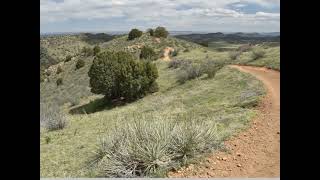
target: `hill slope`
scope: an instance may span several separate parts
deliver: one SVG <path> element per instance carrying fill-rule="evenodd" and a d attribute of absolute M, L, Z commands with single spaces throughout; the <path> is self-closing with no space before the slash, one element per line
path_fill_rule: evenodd
<path fill-rule="evenodd" d="M 110 40 L 114 38 L 114 36 L 102 33 L 97 34 L 83 33 L 84 34 L 69 35 L 65 35 L 45 36 L 40 38 L 40 65 L 47 67 L 58 63 L 64 61 L 67 55 L 75 56 L 80 53 L 83 47 L 91 47 Z"/>
<path fill-rule="evenodd" d="M 86 97 L 94 95 L 90 92 L 89 85 L 89 81 L 88 72 L 94 57 L 84 57 L 79 53 L 82 46 L 89 45 L 78 39 L 80 37 L 71 37 L 68 36 L 55 39 L 53 44 L 57 44 L 56 46 L 50 47 L 48 51 L 59 53 L 61 51 L 65 51 L 59 47 L 61 46 L 71 48 L 68 43 L 72 44 L 72 47 L 79 47 L 73 50 L 73 57 L 72 61 L 66 62 L 60 62 L 59 64 L 51 66 L 52 74 L 47 77 L 47 81 L 40 84 L 41 96 L 41 102 L 57 102 L 60 106 L 68 102 L 72 102 L 72 104 L 78 104 L 83 97 Z M 139 57 L 141 45 L 150 46 L 161 56 L 163 50 L 167 47 L 173 47 L 175 50 L 180 51 L 187 49 L 201 49 L 201 46 L 193 43 L 171 37 L 163 39 L 157 41 L 155 37 L 151 37 L 147 34 L 143 34 L 140 38 L 129 41 L 127 39 L 127 35 L 121 36 L 108 42 L 101 43 L 100 46 L 102 51 L 127 51 Z M 82 58 L 85 62 L 85 66 L 78 70 L 75 69 L 76 62 Z M 64 83 L 60 86 L 55 85 L 58 78 L 62 78 Z M 60 74 L 56 74 L 56 69 L 60 66 L 64 70 Z M 60 43 L 60 39 L 64 39 Z M 66 45 L 63 43 L 68 42 Z"/>
<path fill-rule="evenodd" d="M 110 177 L 114 176 L 109 172 L 101 174 L 100 170 L 105 168 L 107 161 L 88 169 L 88 163 L 101 146 L 99 139 L 105 139 L 111 142 L 119 138 L 137 122 L 141 123 L 139 127 L 143 130 L 156 127 L 150 132 L 171 132 L 166 128 L 176 122 L 187 123 L 198 121 L 194 129 L 201 131 L 207 127 L 217 127 L 217 144 L 211 150 L 215 151 L 222 148 L 219 144 L 231 135 L 247 127 L 248 123 L 257 112 L 254 108 L 265 91 L 261 82 L 250 75 L 238 71 L 227 66 L 218 71 L 215 77 L 210 79 L 205 75 L 182 84 L 176 82 L 180 69 L 169 68 L 170 61 L 164 61 L 160 59 L 154 62 L 158 68 L 159 74 L 157 81 L 160 87 L 159 91 L 135 102 L 119 106 L 106 106 L 97 110 L 101 102 L 101 96 L 91 94 L 89 86 L 89 79 L 87 73 L 94 57 L 85 57 L 77 54 L 71 61 L 52 66 L 61 66 L 63 70 L 60 74 L 53 73 L 49 76 L 48 81 L 41 83 L 41 102 L 56 102 L 63 106 L 69 125 L 63 130 L 49 132 L 44 129 L 40 130 L 40 159 L 41 177 L 96 177 L 100 175 Z M 172 37 L 157 39 L 146 34 L 139 38 L 128 42 L 126 35 L 118 37 L 110 41 L 100 44 L 102 51 L 113 50 L 118 51 L 123 50 L 128 51 L 138 56 L 141 47 L 145 45 L 152 47 L 158 52 L 160 57 L 164 48 L 171 47 L 179 52 L 177 56 L 172 58 L 196 63 L 208 60 L 215 62 L 230 62 L 229 54 L 225 52 L 211 51 L 197 44 Z M 183 163 L 178 162 L 166 164 L 164 169 L 159 169 L 150 176 L 165 176 L 165 168 L 176 168 L 203 155 L 206 151 L 196 149 L 194 153 L 186 156 Z M 149 152 L 147 150 L 138 157 L 149 158 L 153 162 L 160 159 L 152 159 L 154 154 L 158 156 L 160 152 L 150 147 L 148 148 L 156 151 Z M 84 59 L 85 66 L 75 71 L 75 64 L 78 59 Z M 63 78 L 63 84 L 57 87 L 56 83 L 57 78 Z M 162 141 L 150 142 L 153 147 L 159 147 Z M 187 135 L 180 138 L 188 137 L 189 129 L 181 132 Z M 71 106 L 67 106 L 66 102 L 73 102 Z M 118 127 L 125 127 L 122 129 L 115 129 Z M 125 168 L 119 164 L 118 168 Z M 265 56 L 271 57 L 272 53 Z M 130 157 L 122 159 L 130 160 Z M 150 152 L 153 156 L 148 156 Z"/>

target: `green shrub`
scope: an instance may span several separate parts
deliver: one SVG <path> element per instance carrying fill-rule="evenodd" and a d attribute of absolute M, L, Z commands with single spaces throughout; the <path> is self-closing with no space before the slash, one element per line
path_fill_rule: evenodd
<path fill-rule="evenodd" d="M 85 61 L 83 59 L 79 59 L 76 64 L 76 70 L 81 68 L 85 66 Z"/>
<path fill-rule="evenodd" d="M 253 60 L 256 60 L 264 57 L 265 55 L 265 51 L 263 49 L 259 48 L 256 49 L 255 48 L 252 52 L 251 56 Z"/>
<path fill-rule="evenodd" d="M 157 58 L 157 56 L 155 52 L 152 48 L 144 46 L 141 50 L 140 56 L 140 60 L 141 59 L 156 60 Z"/>
<path fill-rule="evenodd" d="M 154 93 L 159 91 L 159 87 L 158 83 L 154 82 L 150 85 L 149 91 L 150 93 Z"/>
<path fill-rule="evenodd" d="M 128 36 L 128 40 L 134 40 L 132 39 L 138 38 L 142 36 L 143 32 L 137 29 L 133 29 L 129 32 Z"/>
<path fill-rule="evenodd" d="M 231 51 L 229 54 L 229 56 L 231 60 L 235 60 L 241 55 L 241 51 Z"/>
<path fill-rule="evenodd" d="M 129 52 L 108 52 L 100 53 L 94 60 L 92 65 L 89 70 L 88 74 L 90 78 L 90 82 L 91 92 L 97 94 L 101 94 L 105 95 L 106 100 L 118 99 L 123 98 L 130 101 L 144 96 L 149 92 L 150 88 L 155 81 L 158 76 L 158 72 L 156 66 L 146 61 L 139 61 L 135 60 L 133 56 Z"/>
<path fill-rule="evenodd" d="M 45 139 L 46 144 L 49 144 L 51 142 L 51 138 L 48 136 L 46 136 Z"/>
<path fill-rule="evenodd" d="M 182 71 L 180 71 L 177 75 L 177 82 L 181 84 L 182 84 L 189 80 L 188 73 L 184 70 Z"/>
<path fill-rule="evenodd" d="M 63 70 L 61 66 L 58 66 L 56 73 L 57 74 L 61 74 L 59 73 L 63 72 Z"/>
<path fill-rule="evenodd" d="M 252 45 L 250 44 L 243 44 L 245 45 L 241 45 L 241 46 L 237 48 L 237 51 L 244 52 L 250 51 L 252 49 Z"/>
<path fill-rule="evenodd" d="M 179 67 L 180 67 L 181 63 L 182 65 L 182 60 L 178 59 L 174 59 L 170 61 L 168 65 L 169 68 L 171 68 L 175 69 Z"/>
<path fill-rule="evenodd" d="M 63 84 L 63 79 L 62 78 L 58 78 L 56 82 L 57 86 L 59 86 Z"/>
<path fill-rule="evenodd" d="M 193 63 L 189 61 L 175 60 L 174 60 L 170 62 L 169 67 L 176 68 L 180 67 L 180 71 L 177 75 L 177 83 L 178 81 L 181 85 L 182 84 L 189 80 L 197 78 L 203 75 L 203 74 L 207 74 L 208 78 L 213 78 L 218 70 L 219 70 L 226 65 L 222 62 L 218 62 L 211 60 L 206 60 L 199 63 Z"/>
<path fill-rule="evenodd" d="M 93 54 L 96 56 L 101 50 L 99 46 L 95 46 L 93 49 Z"/>
<path fill-rule="evenodd" d="M 212 60 L 208 60 L 204 61 L 201 65 L 201 74 L 207 74 L 208 76 L 208 78 L 213 78 L 215 76 L 216 72 L 220 70 L 220 69 L 224 67 L 225 64 L 221 62 L 217 62 Z"/>
<path fill-rule="evenodd" d="M 160 38 L 161 37 L 166 38 L 168 36 L 169 32 L 163 27 L 157 27 L 154 32 L 154 36 Z"/>
<path fill-rule="evenodd" d="M 65 62 L 69 62 L 72 58 L 72 56 L 71 55 L 67 55 L 65 59 Z"/>
<path fill-rule="evenodd" d="M 175 69 L 184 66 L 182 67 L 186 66 L 191 63 L 191 61 L 179 59 L 174 59 L 170 61 L 168 65 L 169 68 L 171 68 Z"/>
<path fill-rule="evenodd" d="M 178 82 L 182 84 L 183 83 L 184 83 L 188 80 L 194 79 L 201 76 L 202 74 L 201 68 L 200 64 L 195 63 L 191 63 L 189 64 L 183 64 L 180 71 L 177 76 Z"/>
<path fill-rule="evenodd" d="M 188 66 L 184 68 L 188 74 L 188 79 L 194 79 L 201 76 L 202 74 L 201 70 L 201 66 L 199 64 L 195 63 L 190 63 L 192 64 L 186 65 Z"/>
<path fill-rule="evenodd" d="M 83 55 L 87 57 L 95 55 L 94 54 L 94 52 L 92 48 L 88 47 L 83 47 L 82 51 Z"/>
<path fill-rule="evenodd" d="M 151 28 L 146 31 L 151 35 L 149 36 L 154 36 L 154 30 Z"/>
<path fill-rule="evenodd" d="M 209 45 L 209 43 L 204 41 L 205 42 L 200 42 L 197 44 L 203 45 L 201 46 L 208 47 Z"/>
<path fill-rule="evenodd" d="M 47 71 L 45 72 L 46 76 L 50 76 L 51 74 L 51 72 L 49 71 Z"/>
<path fill-rule="evenodd" d="M 191 51 L 187 48 L 182 52 L 189 52 Z"/>
<path fill-rule="evenodd" d="M 176 50 L 172 51 L 171 50 L 170 54 L 173 58 L 174 57 L 178 55 L 178 51 Z"/>

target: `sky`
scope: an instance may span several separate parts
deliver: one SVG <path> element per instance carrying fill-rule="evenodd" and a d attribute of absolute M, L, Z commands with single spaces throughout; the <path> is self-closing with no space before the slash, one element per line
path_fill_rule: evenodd
<path fill-rule="evenodd" d="M 155 28 L 159 26 L 164 26 L 170 31 L 192 31 L 215 32 L 280 32 L 280 0 L 40 0 L 40 29 L 41 33 L 56 32 L 97 32 L 120 31 L 128 31 L 133 28 L 137 28 L 141 30 L 145 30 L 149 28 Z"/>

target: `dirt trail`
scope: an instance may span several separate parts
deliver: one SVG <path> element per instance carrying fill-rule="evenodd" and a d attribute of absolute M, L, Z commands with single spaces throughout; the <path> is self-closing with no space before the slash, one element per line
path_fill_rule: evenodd
<path fill-rule="evenodd" d="M 230 138 L 225 144 L 229 151 L 225 152 L 218 152 L 211 155 L 199 164 L 191 165 L 176 172 L 170 172 L 168 177 L 198 177 L 202 178 L 215 177 L 280 177 L 280 72 L 275 71 L 264 68 L 244 66 L 232 65 L 231 67 L 236 68 L 243 72 L 250 73 L 263 82 L 267 90 L 267 94 L 266 96 L 257 108 L 261 112 L 256 118 L 251 121 L 250 127 L 246 130 Z"/>
<path fill-rule="evenodd" d="M 162 60 L 166 61 L 170 61 L 171 60 L 170 57 L 170 53 L 174 51 L 174 49 L 170 47 L 166 47 L 164 50 L 164 51 L 163 55 Z"/>

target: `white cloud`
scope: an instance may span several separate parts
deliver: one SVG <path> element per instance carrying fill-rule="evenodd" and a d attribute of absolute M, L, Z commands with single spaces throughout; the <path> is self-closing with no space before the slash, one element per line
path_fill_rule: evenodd
<path fill-rule="evenodd" d="M 234 7 L 239 8 L 247 6 L 246 4 L 235 4 Z"/>
<path fill-rule="evenodd" d="M 280 13 L 274 13 L 258 12 L 255 14 L 246 14 L 233 10 L 227 8 L 227 5 L 234 3 L 240 3 L 236 5 L 243 5 L 247 2 L 254 3 L 264 6 L 274 6 L 279 4 L 281 0 L 193 0 L 121 0 L 64 0 L 64 2 L 56 2 L 52 0 L 40 0 L 40 20 L 42 28 L 48 24 L 57 23 L 70 20 L 94 20 L 99 19 L 106 20 L 111 20 L 116 17 L 123 19 L 123 23 L 127 23 L 131 25 L 136 22 L 142 22 L 146 26 L 155 25 L 165 25 L 169 28 L 179 30 L 201 28 L 214 29 L 219 27 L 213 27 L 218 25 L 226 28 L 235 27 L 246 27 L 244 26 L 253 27 L 250 23 L 254 22 L 255 26 L 262 25 L 266 26 L 270 24 L 270 28 L 279 27 Z M 176 10 L 177 8 L 187 6 L 192 8 L 190 8 Z"/>

